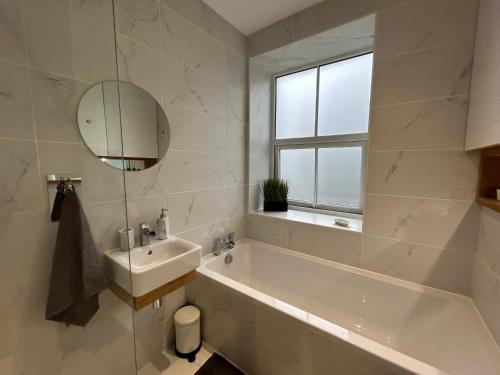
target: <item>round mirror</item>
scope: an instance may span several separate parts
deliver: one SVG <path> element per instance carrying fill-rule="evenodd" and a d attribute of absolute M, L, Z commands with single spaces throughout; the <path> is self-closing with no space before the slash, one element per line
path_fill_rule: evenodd
<path fill-rule="evenodd" d="M 84 141 L 91 151 L 104 162 L 113 167 L 130 171 L 136 171 L 146 169 L 158 163 L 165 154 L 168 148 L 170 140 L 170 132 L 169 125 L 166 115 L 161 106 L 148 92 L 133 84 L 121 81 L 104 81 L 94 85 L 84 94 L 79 103 L 77 120 L 80 132 Z"/>

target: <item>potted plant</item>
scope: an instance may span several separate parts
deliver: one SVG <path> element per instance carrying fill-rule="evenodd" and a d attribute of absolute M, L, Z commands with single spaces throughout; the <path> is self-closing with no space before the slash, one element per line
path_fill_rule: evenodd
<path fill-rule="evenodd" d="M 288 203 L 287 199 L 289 190 L 288 183 L 284 180 L 271 178 L 264 181 L 262 186 L 263 190 L 264 198 L 264 211 L 288 211 Z"/>

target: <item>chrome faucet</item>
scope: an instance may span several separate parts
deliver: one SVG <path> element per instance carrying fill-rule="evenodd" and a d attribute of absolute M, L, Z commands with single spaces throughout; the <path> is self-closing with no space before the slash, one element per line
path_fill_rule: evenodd
<path fill-rule="evenodd" d="M 234 248 L 235 244 L 234 238 L 235 234 L 236 233 L 233 232 L 229 233 L 223 237 L 219 237 L 214 240 L 214 249 L 213 253 L 217 256 L 233 248 Z"/>
<path fill-rule="evenodd" d="M 150 232 L 150 227 L 148 223 L 141 223 L 139 227 L 139 240 L 140 246 L 142 246 L 149 245 L 151 241 Z"/>

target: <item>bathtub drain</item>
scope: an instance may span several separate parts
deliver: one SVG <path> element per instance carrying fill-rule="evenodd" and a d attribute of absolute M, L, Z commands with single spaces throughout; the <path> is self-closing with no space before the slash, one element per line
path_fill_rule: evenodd
<path fill-rule="evenodd" d="M 225 259 L 225 263 L 227 264 L 231 264 L 233 260 L 233 256 L 229 254 L 227 255 L 226 255 Z"/>

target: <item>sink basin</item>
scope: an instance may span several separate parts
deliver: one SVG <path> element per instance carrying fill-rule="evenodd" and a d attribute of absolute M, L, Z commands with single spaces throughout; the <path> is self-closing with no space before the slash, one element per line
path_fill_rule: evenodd
<path fill-rule="evenodd" d="M 174 236 L 170 236 L 165 240 L 152 240 L 150 245 L 134 248 L 130 252 L 126 252 L 119 250 L 112 250 L 105 253 L 105 259 L 107 271 L 110 278 L 112 280 L 134 297 L 140 297 L 194 270 L 200 265 L 201 255 L 201 246 Z"/>

